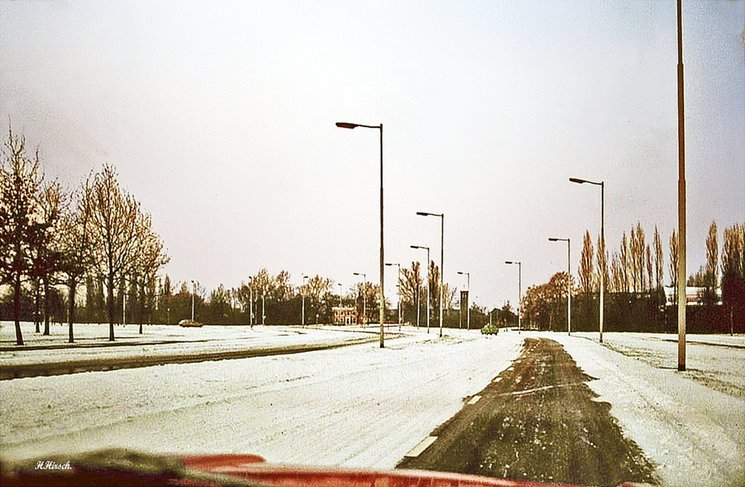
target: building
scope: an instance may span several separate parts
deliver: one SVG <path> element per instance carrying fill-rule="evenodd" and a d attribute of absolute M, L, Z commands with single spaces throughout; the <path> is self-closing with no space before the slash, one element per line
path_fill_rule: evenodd
<path fill-rule="evenodd" d="M 706 287 L 686 286 L 686 299 L 687 305 L 699 305 L 703 304 L 703 297 L 706 290 Z M 676 290 L 675 288 L 665 286 L 664 290 L 666 298 L 666 304 L 669 306 L 673 306 L 677 305 Z M 721 304 L 722 302 L 721 288 L 716 288 L 715 290 L 717 298 L 717 304 Z"/>
<path fill-rule="evenodd" d="M 333 306 L 332 309 L 332 323 L 336 325 L 348 325 L 357 324 L 358 320 L 358 315 L 357 311 L 355 307 L 347 306 Z"/>

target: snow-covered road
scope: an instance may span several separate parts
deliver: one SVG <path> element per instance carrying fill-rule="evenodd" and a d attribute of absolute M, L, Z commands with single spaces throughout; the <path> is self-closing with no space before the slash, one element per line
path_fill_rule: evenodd
<path fill-rule="evenodd" d="M 474 331 L 447 330 L 445 339 L 409 327 L 401 338 L 387 340 L 385 349 L 378 348 L 377 342 L 306 353 L 56 376 L 17 379 L 0 382 L 0 455 L 10 461 L 58 453 L 69 454 L 103 448 L 122 447 L 154 452 L 185 453 L 257 453 L 272 462 L 389 469 L 438 426 L 461 410 L 464 398 L 479 392 L 520 354 L 524 337 L 545 337 L 560 342 L 584 372 L 595 378 L 588 385 L 608 404 L 626 436 L 637 444 L 657 467 L 658 476 L 667 485 L 745 485 L 745 398 L 742 393 L 745 364 L 743 337 L 690 337 L 688 372 L 675 371 L 675 345 L 668 337 L 648 334 L 606 334 L 606 346 L 596 343 L 596 333 L 567 337 L 565 333 L 507 332 L 487 338 Z M 336 331 L 321 330 L 298 336 L 273 328 L 264 337 L 249 339 L 280 343 L 297 339 L 328 340 Z M 205 330 L 227 340 L 241 340 L 246 330 Z M 79 351 L 45 350 L 51 356 Z"/>
<path fill-rule="evenodd" d="M 441 340 L 419 331 L 405 338 L 388 341 L 385 349 L 369 344 L 301 354 L 68 375 L 19 379 L 0 383 L 0 408 L 4 412 L 0 426 L 0 447 L 6 460 L 36 457 L 55 452 L 72 453 L 110 447 L 122 447 L 155 452 L 196 453 L 240 452 L 259 454 L 274 462 L 361 467 L 391 468 L 434 428 L 461 409 L 464 397 L 479 391 L 519 355 L 523 338 L 516 333 L 504 333 L 491 339 L 474 332 L 447 331 L 450 335 Z"/>

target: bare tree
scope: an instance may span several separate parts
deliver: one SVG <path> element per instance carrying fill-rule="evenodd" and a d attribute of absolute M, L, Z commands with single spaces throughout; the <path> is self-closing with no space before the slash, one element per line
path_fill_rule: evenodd
<path fill-rule="evenodd" d="M 588 295 L 596 290 L 595 277 L 593 270 L 594 264 L 594 251 L 592 241 L 589 232 L 586 231 L 583 242 L 583 246 L 580 257 L 579 276 L 579 287 L 582 294 Z"/>
<path fill-rule="evenodd" d="M 661 238 L 657 226 L 655 225 L 653 241 L 654 251 L 654 265 L 655 287 L 658 291 L 663 288 L 664 280 L 664 259 Z"/>
<path fill-rule="evenodd" d="M 114 341 L 114 289 L 121 286 L 126 275 L 135 265 L 139 248 L 140 218 L 140 206 L 134 197 L 120 187 L 115 170 L 111 166 L 105 165 L 101 172 L 86 181 L 83 192 L 85 203 L 90 212 L 89 231 L 90 242 L 88 257 L 97 274 L 104 278 L 107 294 L 107 308 L 109 323 L 109 340 Z"/>
<path fill-rule="evenodd" d="M 602 277 L 602 281 L 604 284 L 604 292 L 607 287 L 609 282 L 609 277 L 607 261 L 607 253 L 604 239 L 598 236 L 597 245 L 597 275 L 596 280 L 598 287 Z"/>
<path fill-rule="evenodd" d="M 716 302 L 716 291 L 719 281 L 719 267 L 718 263 L 719 257 L 718 251 L 717 226 L 715 221 L 712 220 L 706 240 L 706 285 L 705 300 L 712 305 Z"/>
<path fill-rule="evenodd" d="M 170 260 L 164 251 L 163 244 L 159 237 L 152 229 L 152 221 L 149 214 L 141 214 L 139 219 L 138 246 L 138 250 L 136 259 L 134 263 L 134 274 L 142 280 L 138 283 L 135 278 L 135 287 L 139 284 L 142 291 L 141 301 L 145 299 L 145 288 L 152 287 L 160 268 L 167 264 Z M 151 317 L 152 311 L 154 296 L 150 295 L 147 303 L 143 303 L 143 311 L 147 312 Z M 143 333 L 143 313 L 140 313 L 139 320 L 139 334 Z"/>
<path fill-rule="evenodd" d="M 9 126 L 8 136 L 3 145 L 0 163 L 0 246 L 4 250 L 0 255 L 0 282 L 9 284 L 13 291 L 13 304 L 16 338 L 16 344 L 24 345 L 20 324 L 20 302 L 23 279 L 32 271 L 31 246 L 36 238 L 34 228 L 38 221 L 39 192 L 42 179 L 38 149 L 32 158 L 26 154 L 26 144 L 24 136 L 15 136 Z"/>
<path fill-rule="evenodd" d="M 61 219 L 61 228 L 59 233 L 62 262 L 61 269 L 66 276 L 66 283 L 68 287 L 68 336 L 68 341 L 73 344 L 74 340 L 73 324 L 75 317 L 75 304 L 77 287 L 90 268 L 87 250 L 89 246 L 88 236 L 89 212 L 80 191 L 72 195 L 72 204 L 68 211 L 64 212 Z M 88 302 L 85 306 L 92 308 L 92 302 Z"/>
<path fill-rule="evenodd" d="M 677 304 L 678 272 L 678 240 L 676 230 L 673 228 L 669 242 L 669 270 L 674 299 L 673 302 Z"/>
<path fill-rule="evenodd" d="M 649 243 L 645 247 L 644 260 L 646 272 L 646 277 L 645 279 L 647 287 L 646 290 L 650 294 L 653 289 L 654 283 L 654 270 L 651 249 Z"/>
<path fill-rule="evenodd" d="M 57 180 L 49 184 L 43 186 L 39 195 L 38 220 L 33 226 L 32 231 L 33 238 L 31 243 L 33 267 L 31 273 L 32 277 L 39 280 L 43 293 L 43 303 L 44 335 L 50 335 L 49 327 L 51 292 L 52 286 L 56 284 L 57 273 L 62 269 L 63 260 L 61 246 L 62 215 L 67 205 L 67 197 Z"/>
<path fill-rule="evenodd" d="M 734 316 L 736 311 L 741 321 L 745 315 L 745 223 L 726 228 L 723 233 L 723 245 L 721 261 L 722 283 L 722 299 L 729 309 L 730 313 L 730 334 L 734 333 Z"/>
<path fill-rule="evenodd" d="M 625 230 L 622 235 L 622 239 L 619 253 L 620 275 L 623 287 L 623 292 L 629 293 L 631 291 L 633 278 L 632 273 L 632 267 L 630 253 L 630 245 Z"/>

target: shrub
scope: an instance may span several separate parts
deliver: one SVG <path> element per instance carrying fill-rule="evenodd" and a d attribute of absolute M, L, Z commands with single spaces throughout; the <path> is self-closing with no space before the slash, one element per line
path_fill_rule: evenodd
<path fill-rule="evenodd" d="M 481 333 L 485 335 L 495 335 L 499 333 L 499 329 L 497 326 L 493 325 L 486 325 L 481 329 Z"/>

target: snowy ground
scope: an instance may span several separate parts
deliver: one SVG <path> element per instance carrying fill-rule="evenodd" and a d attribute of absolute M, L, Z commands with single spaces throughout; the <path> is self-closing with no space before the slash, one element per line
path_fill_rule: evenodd
<path fill-rule="evenodd" d="M 687 334 L 686 339 L 686 371 L 678 375 L 691 378 L 714 389 L 741 398 L 745 398 L 745 335 L 701 335 Z M 603 334 L 606 346 L 625 355 L 637 358 L 657 368 L 676 369 L 678 357 L 677 334 L 616 333 L 612 332 Z M 575 335 L 597 340 L 598 333 L 578 333 Z"/>
<path fill-rule="evenodd" d="M 522 338 L 515 333 L 505 333 L 496 338 L 484 337 L 477 332 L 446 331 L 449 336 L 439 340 L 436 333 L 409 330 L 408 337 L 388 341 L 384 350 L 375 343 L 300 354 L 78 374 L 62 376 L 27 378 L 0 382 L 0 407 L 3 412 L 0 428 L 0 447 L 6 460 L 14 460 L 59 452 L 72 453 L 117 446 L 157 452 L 255 452 L 274 462 L 391 468 L 434 428 L 462 408 L 463 398 L 480 390 L 520 354 Z"/>
<path fill-rule="evenodd" d="M 373 328 L 329 327 L 318 329 L 310 327 L 260 326 L 206 326 L 199 328 L 186 328 L 177 326 L 157 325 L 144 325 L 144 334 L 139 334 L 137 325 L 115 326 L 115 342 L 108 341 L 109 324 L 75 324 L 75 344 L 68 344 L 68 326 L 53 325 L 49 336 L 33 333 L 33 323 L 23 323 L 25 346 L 15 346 L 15 333 L 13 323 L 3 321 L 0 325 L 0 367 L 80 360 L 162 356 L 197 355 L 201 352 L 227 351 L 302 345 L 332 345 L 377 336 Z"/>
<path fill-rule="evenodd" d="M 689 335 L 688 372 L 677 372 L 677 346 L 670 335 L 605 333 L 605 346 L 597 343 L 597 334 L 590 333 L 569 337 L 562 333 L 506 332 L 487 338 L 474 331 L 446 330 L 446 338 L 405 327 L 402 338 L 390 338 L 382 351 L 376 342 L 308 353 L 53 376 L 0 381 L 0 450 L 5 460 L 17 460 L 60 452 L 73 453 L 108 447 L 126 447 L 144 451 L 186 453 L 258 453 L 273 462 L 391 469 L 404 455 L 463 406 L 463 399 L 481 390 L 519 355 L 524 337 L 539 336 L 559 341 L 583 371 L 595 378 L 588 385 L 608 403 L 627 437 L 635 441 L 657 466 L 659 476 L 666 485 L 745 485 L 745 402 L 742 372 L 745 368 L 745 337 Z M 149 329 L 148 339 L 174 340 L 180 343 L 283 342 L 354 334 L 332 330 L 306 330 L 273 328 L 209 327 L 198 329 Z M 35 350 L 35 360 L 67 353 L 66 349 Z M 192 334 L 207 338 L 207 342 L 195 342 Z M 94 330 L 90 338 L 106 335 Z M 7 323 L 0 336 L 7 336 Z M 58 328 L 62 337 L 67 328 Z"/>
<path fill-rule="evenodd" d="M 716 389 L 739 390 L 745 365 L 745 349 L 715 346 L 698 343 L 689 343 L 687 364 L 694 372 L 677 372 L 677 344 L 658 339 L 664 335 L 604 333 L 605 347 L 597 342 L 597 334 L 586 334 L 594 340 L 557 333 L 526 333 L 526 335 L 544 336 L 560 342 L 585 372 L 595 379 L 588 384 L 600 396 L 597 400 L 611 403 L 611 415 L 617 418 L 625 434 L 639 445 L 645 453 L 657 466 L 658 473 L 664 484 L 677 486 L 690 485 L 745 486 L 745 396 L 728 394 Z M 743 338 L 692 336 L 693 342 L 726 342 L 735 345 Z M 707 376 L 716 379 L 701 381 L 701 376 L 694 371 L 704 368 Z M 719 375 L 714 367 L 717 363 L 723 367 Z M 616 352 L 620 348 L 626 350 L 629 355 Z M 739 376 L 733 372 L 739 369 Z"/>

